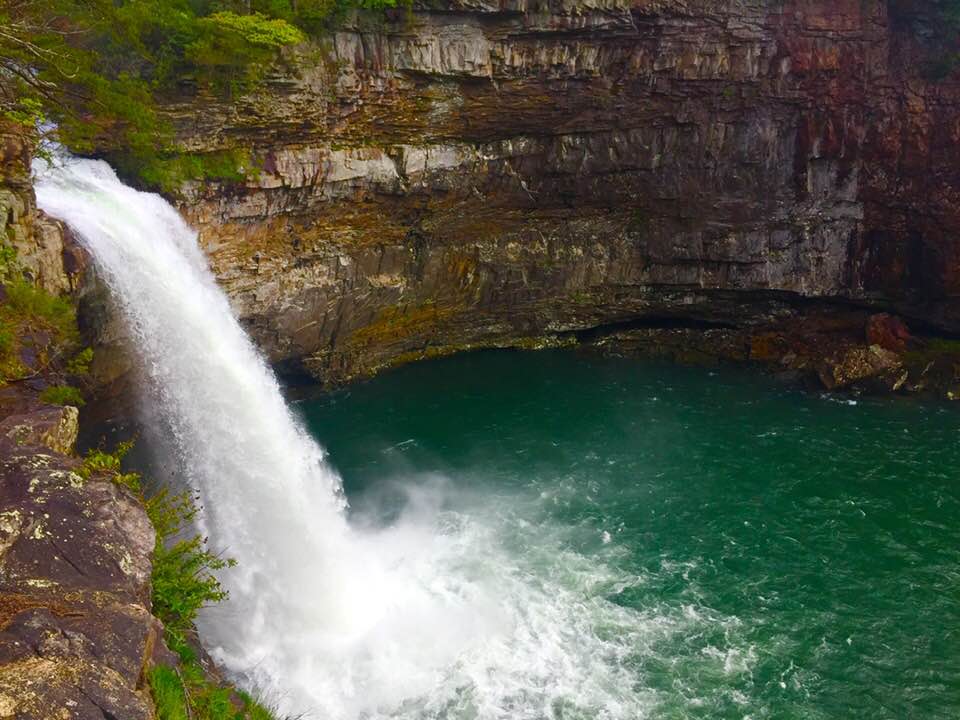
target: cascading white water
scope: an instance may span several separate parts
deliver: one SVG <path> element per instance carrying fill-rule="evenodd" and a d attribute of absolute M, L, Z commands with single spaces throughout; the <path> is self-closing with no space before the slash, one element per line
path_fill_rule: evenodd
<path fill-rule="evenodd" d="M 202 614 L 201 633 L 206 647 L 239 682 L 276 705 L 281 712 L 333 720 L 376 717 L 513 718 L 577 717 L 636 718 L 646 715 L 652 701 L 627 666 L 629 658 L 685 621 L 642 616 L 605 600 L 591 588 L 635 581 L 616 577 L 602 564 L 551 545 L 546 531 L 518 539 L 523 555 L 504 549 L 504 520 L 517 514 L 510 502 L 469 514 L 448 512 L 436 502 L 442 491 L 414 490 L 406 514 L 389 528 L 361 529 L 347 524 L 339 478 L 285 404 L 275 378 L 241 328 L 208 269 L 194 233 L 162 197 L 129 189 L 104 162 L 66 158 L 52 165 L 35 165 L 38 206 L 69 224 L 88 247 L 131 328 L 147 379 L 186 480 L 200 492 L 205 510 L 202 522 L 213 546 L 239 562 L 222 576 L 230 600 Z M 523 522 L 511 527 L 514 534 L 525 532 Z"/>

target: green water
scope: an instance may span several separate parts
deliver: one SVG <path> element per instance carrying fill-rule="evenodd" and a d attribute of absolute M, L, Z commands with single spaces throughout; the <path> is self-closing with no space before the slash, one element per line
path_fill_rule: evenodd
<path fill-rule="evenodd" d="M 569 570 L 549 559 L 525 565 L 525 554 L 567 554 L 606 569 L 605 580 L 577 589 L 586 614 L 597 601 L 629 613 L 610 623 L 601 613 L 588 632 L 611 640 L 620 649 L 602 662 L 623 664 L 620 692 L 643 698 L 647 714 L 655 718 L 958 718 L 960 709 L 960 410 L 947 406 L 888 399 L 846 401 L 803 392 L 750 372 L 673 368 L 552 351 L 539 353 L 485 352 L 405 367 L 351 388 L 297 404 L 312 431 L 328 449 L 358 517 L 389 526 L 409 500 L 408 486 L 446 486 L 438 511 L 497 515 L 497 541 L 512 552 L 511 574 L 556 578 Z M 556 700 L 542 717 L 605 717 L 601 705 L 565 708 Z M 435 717 L 461 717 L 451 710 Z"/>

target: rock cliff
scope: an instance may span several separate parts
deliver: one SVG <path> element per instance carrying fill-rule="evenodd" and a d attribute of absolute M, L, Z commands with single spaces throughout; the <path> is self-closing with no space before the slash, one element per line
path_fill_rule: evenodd
<path fill-rule="evenodd" d="M 60 223 L 38 210 L 30 176 L 30 164 L 33 156 L 36 139 L 22 126 L 0 119 L 0 238 L 16 250 L 18 265 L 35 284 L 55 295 L 78 289 L 82 270 L 86 267 L 86 255 Z"/>
<path fill-rule="evenodd" d="M 792 315 L 811 301 L 848 302 L 900 313 L 916 327 L 960 332 L 960 215 L 955 208 L 960 179 L 960 84 L 954 76 L 932 79 L 941 48 L 931 4 L 871 0 L 444 0 L 377 20 L 357 16 L 332 36 L 288 51 L 258 93 L 228 101 L 189 94 L 167 106 L 185 146 L 196 152 L 249 148 L 262 168 L 247 183 L 193 185 L 180 198 L 239 314 L 273 361 L 332 382 L 362 375 L 392 363 L 476 346 L 541 344 L 595 327 L 647 321 L 745 326 Z"/>

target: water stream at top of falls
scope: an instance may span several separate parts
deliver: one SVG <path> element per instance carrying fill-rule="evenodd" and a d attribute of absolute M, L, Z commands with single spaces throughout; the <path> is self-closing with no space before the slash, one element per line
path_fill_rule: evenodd
<path fill-rule="evenodd" d="M 287 407 L 275 377 L 234 316 L 197 243 L 197 235 L 164 198 L 126 187 L 103 161 L 61 158 L 52 165 L 40 162 L 34 166 L 38 207 L 69 225 L 91 253 L 129 327 L 147 388 L 147 413 L 159 420 L 181 477 L 200 494 L 204 509 L 201 524 L 213 547 L 239 562 L 221 575 L 230 599 L 202 613 L 199 626 L 204 645 L 234 678 L 286 714 L 330 720 L 385 717 L 506 718 L 581 717 L 634 719 L 646 715 L 652 702 L 629 668 L 628 657 L 671 623 L 612 603 L 589 589 L 622 581 L 604 564 L 551 545 L 546 530 L 522 557 L 503 548 L 496 517 L 516 511 L 508 504 L 486 515 L 444 512 L 439 491 L 415 491 L 402 517 L 385 527 L 347 521 L 340 480 L 321 450 Z"/>

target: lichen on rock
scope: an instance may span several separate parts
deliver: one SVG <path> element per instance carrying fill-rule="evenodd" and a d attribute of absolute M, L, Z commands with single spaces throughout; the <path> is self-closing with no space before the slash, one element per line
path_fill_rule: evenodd
<path fill-rule="evenodd" d="M 121 487 L 105 479 L 78 483 L 78 459 L 44 453 L 36 442 L 43 432 L 35 431 L 17 440 L 0 436 L 0 682 L 0 699 L 10 718 L 45 720 L 59 718 L 100 720 L 104 717 L 147 720 L 153 717 L 152 705 L 140 678 L 161 627 L 149 612 L 150 559 L 155 535 L 139 501 Z M 56 442 L 72 448 L 72 439 L 60 434 Z M 15 427 L 22 427 L 30 418 L 20 418 Z M 41 417 L 37 425 L 44 427 L 48 420 Z"/>

